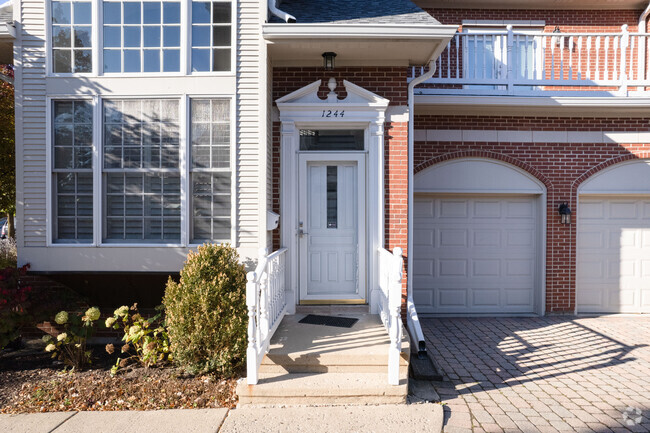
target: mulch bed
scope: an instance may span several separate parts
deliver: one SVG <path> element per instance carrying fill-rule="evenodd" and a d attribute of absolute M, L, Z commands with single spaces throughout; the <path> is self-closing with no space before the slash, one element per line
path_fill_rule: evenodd
<path fill-rule="evenodd" d="M 94 359 L 90 369 L 80 372 L 66 371 L 61 363 L 53 360 L 43 350 L 44 345 L 39 341 L 30 341 L 21 349 L 5 349 L 0 352 L 0 413 L 16 413 L 87 410 L 148 410 L 163 409 L 233 407 L 237 404 L 236 379 L 222 379 L 211 375 L 191 376 L 174 367 L 150 368 L 135 367 L 122 370 L 112 378 L 109 371 L 117 356 L 105 354 L 103 346 L 93 347 Z"/>

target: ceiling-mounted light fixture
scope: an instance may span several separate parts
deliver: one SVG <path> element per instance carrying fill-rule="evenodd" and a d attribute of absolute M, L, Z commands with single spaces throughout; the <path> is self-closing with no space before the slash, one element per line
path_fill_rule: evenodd
<path fill-rule="evenodd" d="M 552 33 L 553 33 L 554 44 L 559 47 L 561 44 L 561 31 L 559 25 L 556 25 L 555 28 Z"/>
<path fill-rule="evenodd" d="M 324 52 L 322 55 L 324 61 L 323 65 L 324 69 L 329 71 L 334 70 L 336 53 L 332 52 Z"/>

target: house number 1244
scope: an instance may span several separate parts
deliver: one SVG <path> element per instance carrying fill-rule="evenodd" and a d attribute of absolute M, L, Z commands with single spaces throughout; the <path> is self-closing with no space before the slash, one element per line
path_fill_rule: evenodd
<path fill-rule="evenodd" d="M 322 112 L 322 116 L 320 116 L 324 118 L 337 117 L 344 117 L 344 110 L 338 111 L 339 110 L 334 111 L 330 110 L 323 110 Z"/>

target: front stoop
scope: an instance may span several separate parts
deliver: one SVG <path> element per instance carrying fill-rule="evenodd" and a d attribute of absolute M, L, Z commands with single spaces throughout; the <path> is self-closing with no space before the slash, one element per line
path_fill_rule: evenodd
<path fill-rule="evenodd" d="M 408 390 L 408 366 L 410 350 L 405 332 L 402 344 L 402 356 L 400 362 L 400 384 L 394 386 L 388 384 L 388 358 L 389 338 L 378 316 L 367 314 L 340 314 L 346 317 L 354 317 L 360 320 L 350 329 L 297 323 L 305 314 L 284 317 L 271 342 L 270 350 L 263 360 L 260 369 L 260 378 L 257 385 L 248 385 L 244 378 L 237 387 L 240 405 L 253 404 L 259 405 L 296 404 L 302 405 L 335 404 L 384 404 L 405 403 Z"/>

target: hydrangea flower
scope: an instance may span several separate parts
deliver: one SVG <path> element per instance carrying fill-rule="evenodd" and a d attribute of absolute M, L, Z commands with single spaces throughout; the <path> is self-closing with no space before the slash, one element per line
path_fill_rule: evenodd
<path fill-rule="evenodd" d="M 46 352 L 51 352 L 55 350 L 56 348 L 57 347 L 53 344 L 51 343 L 47 345 L 45 349 Z"/>
<path fill-rule="evenodd" d="M 122 306 L 120 307 L 114 311 L 114 315 L 117 316 L 121 317 L 127 315 L 129 312 L 129 307 L 127 306 Z"/>
<path fill-rule="evenodd" d="M 105 324 L 106 328 L 110 328 L 116 323 L 116 319 L 114 317 L 110 317 L 106 319 Z"/>
<path fill-rule="evenodd" d="M 66 339 L 67 337 L 67 333 L 62 333 L 57 336 L 57 341 L 62 341 Z"/>
<path fill-rule="evenodd" d="M 48 334 L 47 334 L 42 337 L 42 341 L 45 343 L 49 343 L 52 339 L 52 336 Z"/>
<path fill-rule="evenodd" d="M 85 313 L 86 318 L 91 321 L 94 321 L 99 319 L 101 315 L 100 310 L 96 307 L 90 307 Z"/>
<path fill-rule="evenodd" d="M 65 311 L 61 311 L 55 315 L 55 322 L 60 325 L 67 323 L 68 319 L 68 313 Z"/>

